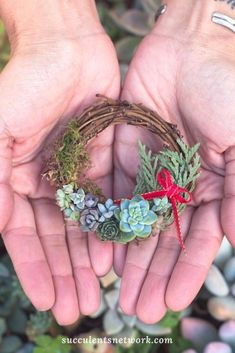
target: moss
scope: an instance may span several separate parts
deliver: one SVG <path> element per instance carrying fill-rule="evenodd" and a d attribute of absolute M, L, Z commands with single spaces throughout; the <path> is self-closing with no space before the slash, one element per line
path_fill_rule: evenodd
<path fill-rule="evenodd" d="M 90 159 L 84 142 L 79 130 L 79 125 L 77 120 L 73 118 L 69 123 L 64 132 L 58 137 L 53 146 L 51 156 L 47 164 L 47 170 L 45 174 L 46 178 L 53 184 L 59 187 L 70 183 L 74 183 L 75 187 L 81 187 L 88 192 L 98 195 L 102 193 L 99 187 L 92 181 L 86 178 L 85 173 L 91 165 Z"/>

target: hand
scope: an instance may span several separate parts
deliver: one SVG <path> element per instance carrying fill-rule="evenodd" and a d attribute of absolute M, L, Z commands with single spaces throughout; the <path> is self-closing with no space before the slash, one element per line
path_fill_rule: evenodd
<path fill-rule="evenodd" d="M 97 93 L 117 98 L 119 94 L 120 81 L 118 65 L 113 47 L 100 24 L 93 7 L 82 9 L 91 0 L 84 2 L 60 2 L 62 9 L 45 7 L 43 2 L 31 27 L 26 29 L 20 26 L 18 21 L 13 27 L 8 18 L 7 13 L 10 1 L 6 3 L 7 8 L 0 8 L 12 43 L 12 55 L 10 61 L 0 76 L 0 204 L 0 227 L 5 245 L 14 265 L 16 272 L 27 295 L 38 310 L 46 310 L 51 308 L 57 321 L 64 325 L 74 322 L 80 314 L 91 314 L 99 305 L 99 283 L 95 275 L 104 275 L 112 266 L 112 245 L 108 243 L 102 244 L 93 235 L 81 234 L 76 226 L 68 223 L 65 227 L 62 215 L 54 200 L 55 191 L 41 176 L 43 163 L 45 159 L 45 146 L 49 144 L 58 129 L 93 101 Z M 102 186 L 107 193 L 112 193 L 112 144 L 114 136 L 114 128 L 109 128 L 89 145 L 89 152 L 96 165 L 90 172 L 90 176 Z M 19 8 L 13 13 L 18 14 L 24 7 L 24 20 L 26 17 L 26 5 L 19 4 Z M 76 11 L 82 13 L 83 23 L 76 16 Z M 45 24 L 46 15 L 50 18 L 49 24 Z M 34 6 L 31 1 L 27 6 Z M 54 25 L 53 19 L 59 22 Z M 63 15 L 60 19 L 60 10 Z"/>
<path fill-rule="evenodd" d="M 234 180 L 235 168 L 235 126 L 234 122 L 235 110 L 234 100 L 235 82 L 235 37 L 231 32 L 210 22 L 210 17 L 215 8 L 230 11 L 228 5 L 213 2 L 209 5 L 202 1 L 168 1 L 168 10 L 158 21 L 153 31 L 141 44 L 131 64 L 124 87 L 122 98 L 136 102 L 140 102 L 155 110 L 168 121 L 177 125 L 189 145 L 201 142 L 200 152 L 202 165 L 201 175 L 193 197 L 194 201 L 181 217 L 182 230 L 186 241 L 186 255 L 180 250 L 174 225 L 160 235 L 139 244 L 131 243 L 128 247 L 118 246 L 114 254 L 116 272 L 122 275 L 120 305 L 126 314 L 137 314 L 139 318 L 147 323 L 152 323 L 161 319 L 168 308 L 177 311 L 186 308 L 195 297 L 203 283 L 221 242 L 223 234 L 227 235 L 232 244 L 235 245 L 235 184 Z M 139 137 L 152 149 L 157 149 L 156 141 L 151 134 L 133 127 L 119 127 L 116 133 L 116 168 L 115 179 L 117 188 L 125 182 L 124 193 L 130 195 L 133 188 L 137 164 L 136 141 Z"/>

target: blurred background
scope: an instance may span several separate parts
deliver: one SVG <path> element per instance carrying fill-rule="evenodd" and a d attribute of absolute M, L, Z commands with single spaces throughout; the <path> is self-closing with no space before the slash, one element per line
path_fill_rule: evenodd
<path fill-rule="evenodd" d="M 49 312 L 36 312 L 24 294 L 15 274 L 10 260 L 1 241 L 0 243 L 0 353 L 126 353 L 197 353 L 235 353 L 235 253 L 225 238 L 223 243 L 201 291 L 191 306 L 184 311 L 179 313 L 168 312 L 166 316 L 158 323 L 154 325 L 145 325 L 135 317 L 124 315 L 118 307 L 118 298 L 120 281 L 113 272 L 100 279 L 102 290 L 102 303 L 100 309 L 91 317 L 83 317 L 74 325 L 67 327 L 58 326 Z M 141 40 L 153 27 L 157 10 L 161 0 L 98 0 L 97 5 L 102 23 L 115 44 L 123 77 L 134 52 Z M 69 338 L 84 337 L 127 337 L 131 338 L 144 337 L 147 335 L 151 337 L 166 338 L 174 343 L 154 344 L 93 344 L 89 343 L 77 344 L 62 344 L 61 337 Z M 3 25 L 0 21 L 0 71 L 9 60 L 9 45 Z"/>

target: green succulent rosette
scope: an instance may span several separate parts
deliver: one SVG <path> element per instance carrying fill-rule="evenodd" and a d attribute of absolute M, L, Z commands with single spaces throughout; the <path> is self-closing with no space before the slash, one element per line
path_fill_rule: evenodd
<path fill-rule="evenodd" d="M 110 219 L 100 224 L 97 230 L 98 236 L 99 236 L 101 240 L 106 241 L 104 240 L 115 241 L 120 240 L 121 232 L 120 233 L 119 222 L 116 221 L 118 220 L 112 219 Z"/>
<path fill-rule="evenodd" d="M 126 199 L 122 200 L 119 208 L 115 212 L 115 216 L 120 223 L 119 227 L 120 227 L 121 232 L 126 233 L 130 236 L 133 236 L 141 238 L 146 238 L 150 236 L 152 231 L 152 225 L 157 222 L 157 216 L 151 209 L 150 211 L 150 206 L 149 202 L 145 201 L 141 196 L 135 196 L 130 200 Z"/>

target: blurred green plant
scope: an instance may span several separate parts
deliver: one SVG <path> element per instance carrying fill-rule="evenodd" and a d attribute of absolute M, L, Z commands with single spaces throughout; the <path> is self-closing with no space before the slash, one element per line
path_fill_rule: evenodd
<path fill-rule="evenodd" d="M 128 9 L 127 1 L 119 0 L 114 1 L 98 2 L 98 7 L 101 20 L 108 34 L 115 44 L 120 63 L 128 64 L 133 56 L 136 49 L 142 38 L 150 32 L 155 23 L 155 18 L 160 5 L 161 5 L 161 0 L 140 0 L 132 1 L 132 6 Z"/>
<path fill-rule="evenodd" d="M 159 323 L 159 325 L 166 328 L 170 328 L 173 329 L 179 325 L 180 321 L 180 320 L 182 316 L 181 312 L 176 312 L 168 311 L 166 314 Z"/>
<path fill-rule="evenodd" d="M 24 292 L 16 275 L 12 275 L 12 284 L 11 282 L 12 290 L 12 296 L 17 300 L 19 300 L 20 306 L 23 308 L 27 308 L 32 305 L 31 304 L 31 303 L 27 297 Z"/>
<path fill-rule="evenodd" d="M 40 336 L 46 333 L 49 329 L 52 324 L 53 320 L 51 315 L 49 312 L 43 311 L 45 312 L 40 312 L 36 311 L 35 313 L 31 314 L 26 327 L 26 333 L 30 340 L 32 341 L 36 341 L 38 336 Z"/>
<path fill-rule="evenodd" d="M 43 336 L 38 336 L 36 339 L 36 347 L 34 348 L 33 353 L 70 353 L 72 349 L 70 344 L 66 343 L 63 343 L 62 339 L 66 337 L 63 336 L 51 337 L 47 335 L 41 335 Z"/>
<path fill-rule="evenodd" d="M 112 1 L 112 5 L 110 8 L 111 2 L 99 1 L 97 5 L 97 7 L 100 19 L 107 33 L 111 38 L 114 42 L 120 39 L 124 36 L 125 36 L 126 32 L 117 26 L 110 16 L 110 13 L 109 15 L 110 10 L 115 8 L 115 9 L 120 11 L 124 11 L 126 10 L 126 6 L 124 1 L 122 0 L 116 0 Z"/>
<path fill-rule="evenodd" d="M 157 353 L 158 351 L 159 345 L 158 345 L 154 343 L 150 344 L 148 343 L 139 344 L 135 343 L 130 347 L 124 347 L 120 345 L 117 345 L 115 351 L 115 353 Z"/>
<path fill-rule="evenodd" d="M 6 265 L 1 262 L 0 265 L 0 353 L 15 353 L 17 349 L 21 347 L 23 343 L 21 339 L 18 335 L 24 333 L 26 325 L 27 319 L 26 315 L 22 309 L 21 304 L 14 290 L 12 276 L 9 269 Z"/>
<path fill-rule="evenodd" d="M 193 348 L 193 344 L 188 340 L 182 337 L 182 335 L 179 326 L 177 326 L 174 330 L 171 336 L 173 344 L 168 345 L 169 353 L 181 353 L 186 350 Z"/>
<path fill-rule="evenodd" d="M 47 312 L 38 312 L 34 309 L 29 300 L 26 296 L 16 276 L 11 262 L 8 256 L 5 253 L 0 259 L 0 353 L 16 353 L 20 349 L 19 353 L 31 353 L 29 346 L 24 344 L 26 340 L 35 340 L 37 336 L 48 332 L 53 320 L 51 314 Z M 2 247 L 1 245 L 1 250 L 5 250 Z"/>

